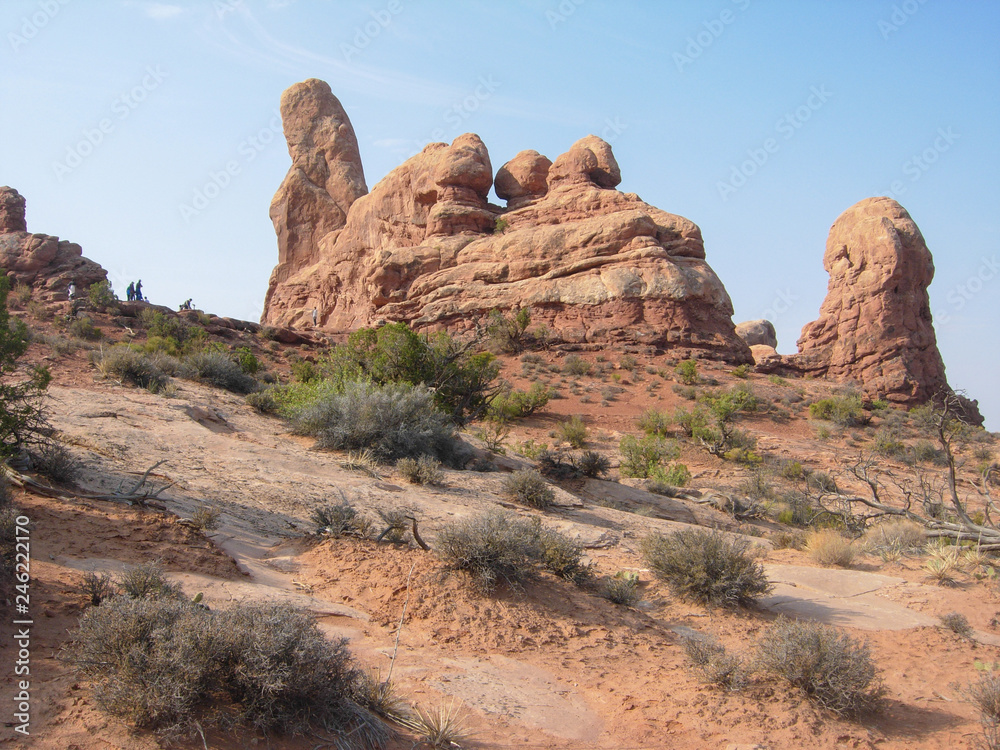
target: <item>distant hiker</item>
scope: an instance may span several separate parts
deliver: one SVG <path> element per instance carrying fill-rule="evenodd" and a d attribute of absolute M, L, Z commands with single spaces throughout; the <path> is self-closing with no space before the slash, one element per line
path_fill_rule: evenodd
<path fill-rule="evenodd" d="M 135 287 L 134 282 L 130 282 L 126 290 L 127 300 L 130 302 L 134 301 L 135 297 Z"/>
<path fill-rule="evenodd" d="M 74 282 L 70 282 L 68 289 L 68 300 L 74 300 L 76 293 L 76 286 Z"/>
<path fill-rule="evenodd" d="M 192 303 L 192 299 L 190 298 L 184 302 L 179 306 L 179 310 L 192 310 L 193 308 Z"/>
<path fill-rule="evenodd" d="M 142 288 L 142 283 L 141 279 L 135 284 L 134 295 L 134 301 L 143 301 Z"/>
<path fill-rule="evenodd" d="M 312 318 L 313 326 L 316 327 L 318 323 L 318 309 L 314 307 L 312 311 Z"/>

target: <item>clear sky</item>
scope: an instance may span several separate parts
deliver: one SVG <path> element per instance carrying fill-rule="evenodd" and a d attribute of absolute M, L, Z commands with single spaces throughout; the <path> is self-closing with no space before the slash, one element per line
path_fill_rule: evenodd
<path fill-rule="evenodd" d="M 611 141 L 624 176 L 620 188 L 702 227 L 709 261 L 733 297 L 736 321 L 766 317 L 777 325 L 780 352 L 791 353 L 803 325 L 816 318 L 828 281 L 821 262 L 829 227 L 843 210 L 869 195 L 892 195 L 910 211 L 934 255 L 937 272 L 930 292 L 938 339 L 952 385 L 979 399 L 990 429 L 1000 428 L 1000 3 L 956 0 L 708 0 L 701 2 L 565 0 L 377 0 L 373 2 L 269 0 L 178 2 L 135 0 L 4 0 L 0 5 L 0 179 L 27 197 L 29 230 L 69 238 L 108 270 L 118 292 L 139 277 L 153 302 L 174 306 L 191 296 L 201 309 L 255 321 L 278 253 L 267 207 L 290 162 L 276 115 L 281 92 L 292 83 L 314 76 L 328 81 L 354 121 L 369 187 L 426 143 L 476 131 L 488 145 L 495 170 L 520 150 L 533 148 L 553 159 L 589 132 Z"/>

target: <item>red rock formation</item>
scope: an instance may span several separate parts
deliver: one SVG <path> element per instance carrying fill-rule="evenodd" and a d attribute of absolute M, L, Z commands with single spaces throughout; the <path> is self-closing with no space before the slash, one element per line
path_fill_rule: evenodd
<path fill-rule="evenodd" d="M 78 245 L 49 235 L 28 233 L 25 217 L 25 199 L 11 187 L 0 187 L 0 267 L 15 281 L 32 286 L 44 297 L 65 299 L 66 290 L 72 281 L 82 292 L 92 284 L 107 279 L 107 273 L 100 265 L 82 256 L 82 248 Z"/>
<path fill-rule="evenodd" d="M 888 197 L 876 197 L 861 201 L 844 212 L 831 227 L 823 261 L 830 278 L 827 295 L 821 307 L 819 319 L 805 326 L 798 342 L 799 354 L 784 359 L 795 369 L 803 373 L 857 382 L 869 398 L 884 398 L 899 405 L 910 406 L 924 403 L 948 388 L 944 365 L 937 347 L 927 290 L 935 272 L 932 257 L 918 228 L 904 208 Z"/>
<path fill-rule="evenodd" d="M 313 204 L 318 216 L 301 219 L 305 232 L 289 221 L 278 226 L 279 260 L 269 291 L 262 321 L 278 325 L 308 327 L 314 307 L 319 310 L 322 327 L 338 332 L 385 321 L 406 321 L 418 328 L 470 329 L 491 310 L 530 306 L 534 324 L 546 324 L 554 339 L 571 342 L 631 341 L 720 356 L 735 362 L 750 362 L 749 347 L 734 334 L 731 299 L 706 261 L 700 230 L 692 222 L 644 203 L 637 196 L 614 190 L 622 177 L 609 145 L 595 136 L 585 137 L 553 162 L 532 151 L 521 152 L 497 172 L 497 194 L 508 201 L 507 210 L 486 202 L 494 178 L 487 149 L 477 135 L 465 134 L 451 144 L 430 144 L 351 204 L 342 227 L 338 217 L 328 221 L 323 203 Z M 308 128 L 287 121 L 311 117 L 314 108 L 295 109 L 287 92 L 281 101 L 286 132 L 300 132 Z M 305 240 L 320 226 L 337 227 L 311 245 Z M 287 204 L 287 178 L 272 205 Z M 296 257 L 299 269 L 290 273 L 288 257 Z"/>

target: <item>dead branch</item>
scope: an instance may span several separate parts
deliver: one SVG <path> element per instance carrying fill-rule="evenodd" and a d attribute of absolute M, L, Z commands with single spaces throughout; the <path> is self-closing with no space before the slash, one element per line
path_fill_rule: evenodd
<path fill-rule="evenodd" d="M 176 483 L 172 482 L 155 490 L 151 487 L 146 487 L 147 479 L 152 471 L 167 461 L 161 460 L 147 469 L 136 483 L 126 491 L 122 491 L 123 481 L 115 493 L 94 493 L 76 489 L 53 487 L 12 469 L 7 464 L 0 464 L 2 471 L 10 481 L 25 490 L 41 496 L 59 499 L 73 498 L 100 501 L 121 502 L 130 505 L 135 504 L 165 510 L 165 506 L 155 501 L 167 489 Z"/>

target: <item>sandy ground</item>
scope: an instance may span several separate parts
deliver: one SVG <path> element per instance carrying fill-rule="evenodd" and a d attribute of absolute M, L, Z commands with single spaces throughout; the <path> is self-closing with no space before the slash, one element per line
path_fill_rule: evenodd
<path fill-rule="evenodd" d="M 81 352 L 57 361 L 51 421 L 82 463 L 81 488 L 112 491 L 161 459 L 168 461 L 150 477 L 154 485 L 174 484 L 159 497 L 165 511 L 113 503 L 19 495 L 16 501 L 32 522 L 32 738 L 24 743 L 5 725 L 0 745 L 48 748 L 154 748 L 156 737 L 130 730 L 101 713 L 60 655 L 86 605 L 78 587 L 86 570 L 117 572 L 127 566 L 156 559 L 192 595 L 201 592 L 210 607 L 268 599 L 310 611 L 330 634 L 347 636 L 363 665 L 391 676 L 406 700 L 424 707 L 457 706 L 472 737 L 469 748 L 876 748 L 972 748 L 979 724 L 962 691 L 975 676 L 974 661 L 1000 661 L 998 586 L 964 576 L 948 588 L 929 583 L 917 559 L 890 563 L 862 556 L 848 572 L 819 568 L 804 552 L 761 545 L 775 589 L 758 609 L 740 612 L 714 611 L 676 599 L 643 568 L 638 542 L 646 533 L 690 523 L 739 529 L 728 515 L 695 503 L 655 496 L 624 484 L 591 480 L 557 488 L 557 506 L 544 512 L 517 509 L 581 540 L 599 575 L 638 571 L 644 600 L 632 610 L 612 604 L 590 590 L 547 576 L 487 598 L 473 592 L 462 575 L 447 572 L 435 556 L 411 545 L 316 537 L 308 515 L 316 504 L 345 497 L 362 510 L 405 508 L 415 511 L 429 544 L 448 524 L 499 502 L 502 474 L 447 471 L 443 487 L 412 487 L 386 467 L 378 477 L 343 467 L 344 455 L 314 451 L 309 441 L 290 436 L 281 421 L 254 413 L 241 398 L 183 380 L 172 399 L 94 379 Z M 869 643 L 889 691 L 884 713 L 851 721 L 839 718 L 778 681 L 759 678 L 737 693 L 706 685 L 684 664 L 683 637 L 713 637 L 732 649 L 748 651 L 777 612 L 832 622 Z M 626 382 L 610 406 L 565 397 L 517 427 L 507 441 L 555 442 L 550 433 L 563 415 L 587 414 L 594 446 L 605 450 L 634 428 L 635 417 L 651 404 L 668 410 L 682 401 L 664 385 L 657 397 L 642 389 L 641 383 Z M 830 470 L 844 442 L 819 441 L 799 409 L 788 422 L 754 419 L 762 448 Z M 698 487 L 733 486 L 740 471 L 699 451 L 684 449 Z M 210 736 L 210 747 L 315 747 L 314 739 Z M 220 528 L 205 535 L 180 522 L 205 505 L 222 511 Z M 977 633 L 968 641 L 939 626 L 939 616 L 951 612 L 964 613 Z M 3 622 L 3 696 L 10 694 L 13 650 Z M 512 453 L 497 462 L 508 469 L 530 463 Z M 786 390 L 759 379 L 759 390 Z M 808 382 L 795 386 L 811 390 L 829 386 Z"/>

